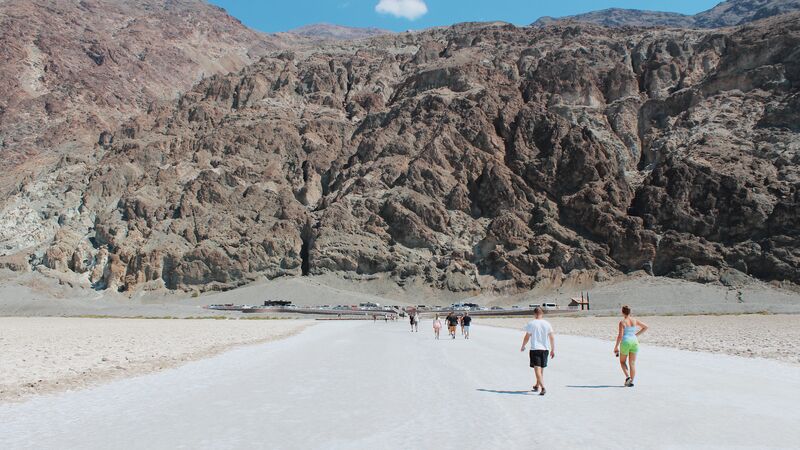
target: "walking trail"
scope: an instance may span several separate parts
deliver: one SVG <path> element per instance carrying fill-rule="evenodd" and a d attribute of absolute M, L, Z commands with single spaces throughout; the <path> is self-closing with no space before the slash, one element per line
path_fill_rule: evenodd
<path fill-rule="evenodd" d="M 639 448 L 737 447 L 790 448 L 800 443 L 800 368 L 777 362 L 651 347 L 644 334 L 636 388 L 620 388 L 623 379 L 610 343 L 584 337 L 557 336 L 556 356 L 544 374 L 548 394 L 542 398 L 529 392 L 534 374 L 527 366 L 527 353 L 520 353 L 521 331 L 473 326 L 471 340 L 434 340 L 430 320 L 425 320 L 417 333 L 409 333 L 407 322 L 324 322 L 286 340 L 243 348 L 158 373 L 117 381 L 87 390 L 33 398 L 24 403 L 0 405 L 0 448 L 193 448 L 485 448 L 546 446 L 556 448 L 633 446 Z"/>

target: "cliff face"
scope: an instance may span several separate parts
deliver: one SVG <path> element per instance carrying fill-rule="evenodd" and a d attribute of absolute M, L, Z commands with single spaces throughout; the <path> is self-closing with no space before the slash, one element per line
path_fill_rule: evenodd
<path fill-rule="evenodd" d="M 20 178 L 33 176 L 43 166 L 49 166 L 62 155 L 80 153 L 95 142 L 100 131 L 115 129 L 123 119 L 145 112 L 153 101 L 175 98 L 206 76 L 238 70 L 277 46 L 273 38 L 251 31 L 219 9 L 199 0 L 142 0 L 132 1 L 110 0 L 5 0 L 0 3 L 0 140 L 1 163 L 0 192 L 7 193 Z"/>
<path fill-rule="evenodd" d="M 37 213 L 16 220 L 17 245 L 5 238 L 4 262 L 77 274 L 95 287 L 128 290 L 139 286 L 200 289 L 233 287 L 258 277 L 336 272 L 355 277 L 388 277 L 400 284 L 419 283 L 455 291 L 558 285 L 566 278 L 593 279 L 638 270 L 702 281 L 735 282 L 746 273 L 763 279 L 800 281 L 799 194 L 800 17 L 789 15 L 736 30 L 715 31 L 608 29 L 585 24 L 536 28 L 471 24 L 302 51 L 274 53 L 236 74 L 207 78 L 172 105 L 159 106 L 100 137 L 93 156 L 63 160 L 49 176 L 58 183 L 21 183 L 10 204 L 38 202 Z"/>

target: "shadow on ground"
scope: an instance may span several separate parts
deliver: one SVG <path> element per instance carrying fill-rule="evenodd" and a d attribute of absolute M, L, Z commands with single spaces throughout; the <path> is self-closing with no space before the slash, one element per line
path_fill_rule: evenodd
<path fill-rule="evenodd" d="M 535 395 L 530 391 L 525 390 L 519 391 L 500 390 L 484 389 L 476 389 L 477 391 L 491 393 L 500 394 L 504 394 L 527 395 Z"/>
<path fill-rule="evenodd" d="M 610 388 L 625 388 L 625 386 L 615 385 L 568 385 L 565 387 L 572 388 L 597 389 Z"/>

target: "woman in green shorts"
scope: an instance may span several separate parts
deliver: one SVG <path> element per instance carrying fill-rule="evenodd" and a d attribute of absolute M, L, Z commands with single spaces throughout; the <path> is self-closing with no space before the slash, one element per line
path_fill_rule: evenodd
<path fill-rule="evenodd" d="M 631 308 L 626 305 L 622 307 L 623 320 L 619 321 L 618 334 L 615 345 L 614 352 L 619 358 L 621 367 L 626 377 L 625 386 L 633 387 L 636 370 L 635 366 L 636 358 L 639 348 L 638 336 L 646 331 L 648 327 L 645 323 L 631 316 Z"/>

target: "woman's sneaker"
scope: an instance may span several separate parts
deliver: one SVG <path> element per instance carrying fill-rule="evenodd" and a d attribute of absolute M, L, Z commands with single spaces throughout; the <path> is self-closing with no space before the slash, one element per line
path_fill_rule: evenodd
<path fill-rule="evenodd" d="M 632 381 L 630 377 L 627 377 L 625 381 L 624 386 L 628 387 L 632 386 Z"/>

